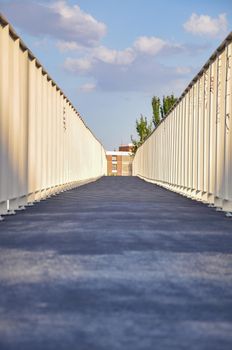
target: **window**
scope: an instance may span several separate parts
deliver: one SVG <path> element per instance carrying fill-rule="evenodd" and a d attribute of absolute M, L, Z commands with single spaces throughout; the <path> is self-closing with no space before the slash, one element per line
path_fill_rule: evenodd
<path fill-rule="evenodd" d="M 117 164 L 112 164 L 112 169 L 113 171 L 117 171 Z"/>
<path fill-rule="evenodd" d="M 117 161 L 117 156 L 112 156 L 112 161 Z"/>

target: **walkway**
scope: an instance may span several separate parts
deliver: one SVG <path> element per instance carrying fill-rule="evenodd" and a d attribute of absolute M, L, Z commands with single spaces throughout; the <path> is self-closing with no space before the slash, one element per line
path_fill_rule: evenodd
<path fill-rule="evenodd" d="M 0 223 L 0 350 L 7 350 L 182 350 L 228 350 L 232 349 L 232 220 L 211 208 L 145 182 L 137 178 L 106 178 L 94 183 L 66 192 L 34 206 Z"/>

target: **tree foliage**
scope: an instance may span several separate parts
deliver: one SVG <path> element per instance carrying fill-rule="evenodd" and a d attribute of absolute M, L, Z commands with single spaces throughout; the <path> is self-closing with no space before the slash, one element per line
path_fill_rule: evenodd
<path fill-rule="evenodd" d="M 152 117 L 153 123 L 156 127 L 160 122 L 160 115 L 161 111 L 160 98 L 159 98 L 156 96 L 155 95 L 152 99 L 153 119 Z"/>
<path fill-rule="evenodd" d="M 176 99 L 173 94 L 172 95 L 164 96 L 163 97 L 163 102 L 161 108 L 161 115 L 163 119 L 166 115 L 167 115 L 169 111 L 175 103 L 177 101 L 177 97 Z"/>
<path fill-rule="evenodd" d="M 134 139 L 131 136 L 131 140 L 133 144 L 133 153 L 135 153 L 140 145 L 144 142 L 147 137 L 151 134 L 152 130 L 152 122 L 148 122 L 147 118 L 145 117 L 141 114 L 139 119 L 136 119 L 136 129 L 139 139 L 138 141 Z"/>
<path fill-rule="evenodd" d="M 154 124 L 154 127 L 157 127 L 163 118 L 167 117 L 166 116 L 177 100 L 177 97 L 176 99 L 172 93 L 171 95 L 163 96 L 162 103 L 161 102 L 159 97 L 155 96 L 153 96 L 152 101 L 152 108 L 153 112 L 152 121 L 148 122 L 147 118 L 145 117 L 141 114 L 139 119 L 136 119 L 136 128 L 137 134 L 139 138 L 138 140 L 133 139 L 131 135 L 131 140 L 133 144 L 133 153 L 137 153 L 136 152 L 138 148 L 145 140 L 151 133 L 153 129 L 152 124 Z"/>
<path fill-rule="evenodd" d="M 169 111 L 175 103 L 177 99 L 175 98 L 173 94 L 171 95 L 163 96 L 162 103 L 162 105 L 160 99 L 156 96 L 155 95 L 152 99 L 153 119 L 153 123 L 155 127 L 159 124 L 162 119 L 167 115 Z"/>

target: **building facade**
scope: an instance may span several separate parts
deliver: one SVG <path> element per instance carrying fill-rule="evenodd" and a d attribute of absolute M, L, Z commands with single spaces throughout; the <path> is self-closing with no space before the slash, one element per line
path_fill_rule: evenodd
<path fill-rule="evenodd" d="M 119 146 L 119 151 L 133 153 L 133 146 L 134 148 L 133 144 L 129 144 L 127 145 L 123 145 Z"/>
<path fill-rule="evenodd" d="M 131 151 L 123 151 L 120 149 L 124 149 L 131 150 L 129 145 L 127 146 L 121 146 L 119 147 L 120 151 L 108 151 L 106 152 L 107 160 L 107 175 L 110 176 L 132 176 L 132 165 L 133 157 Z"/>

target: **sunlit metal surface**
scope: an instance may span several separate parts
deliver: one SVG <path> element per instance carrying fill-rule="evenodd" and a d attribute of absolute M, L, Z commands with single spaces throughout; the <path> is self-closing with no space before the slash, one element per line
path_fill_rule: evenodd
<path fill-rule="evenodd" d="M 228 212 L 232 212 L 232 32 L 210 58 L 196 77 L 191 82 L 175 105 L 167 116 L 138 150 L 133 163 L 133 174 L 143 177 L 148 181 L 153 182 L 169 189 L 198 200 L 211 204 Z"/>
<path fill-rule="evenodd" d="M 6 20 L 0 14 L 0 214 L 11 213 L 28 203 L 40 200 L 66 189 L 79 185 L 81 181 L 94 179 L 106 174 L 106 158 L 104 148 L 84 123 L 82 117 L 32 53 L 25 45 Z"/>

